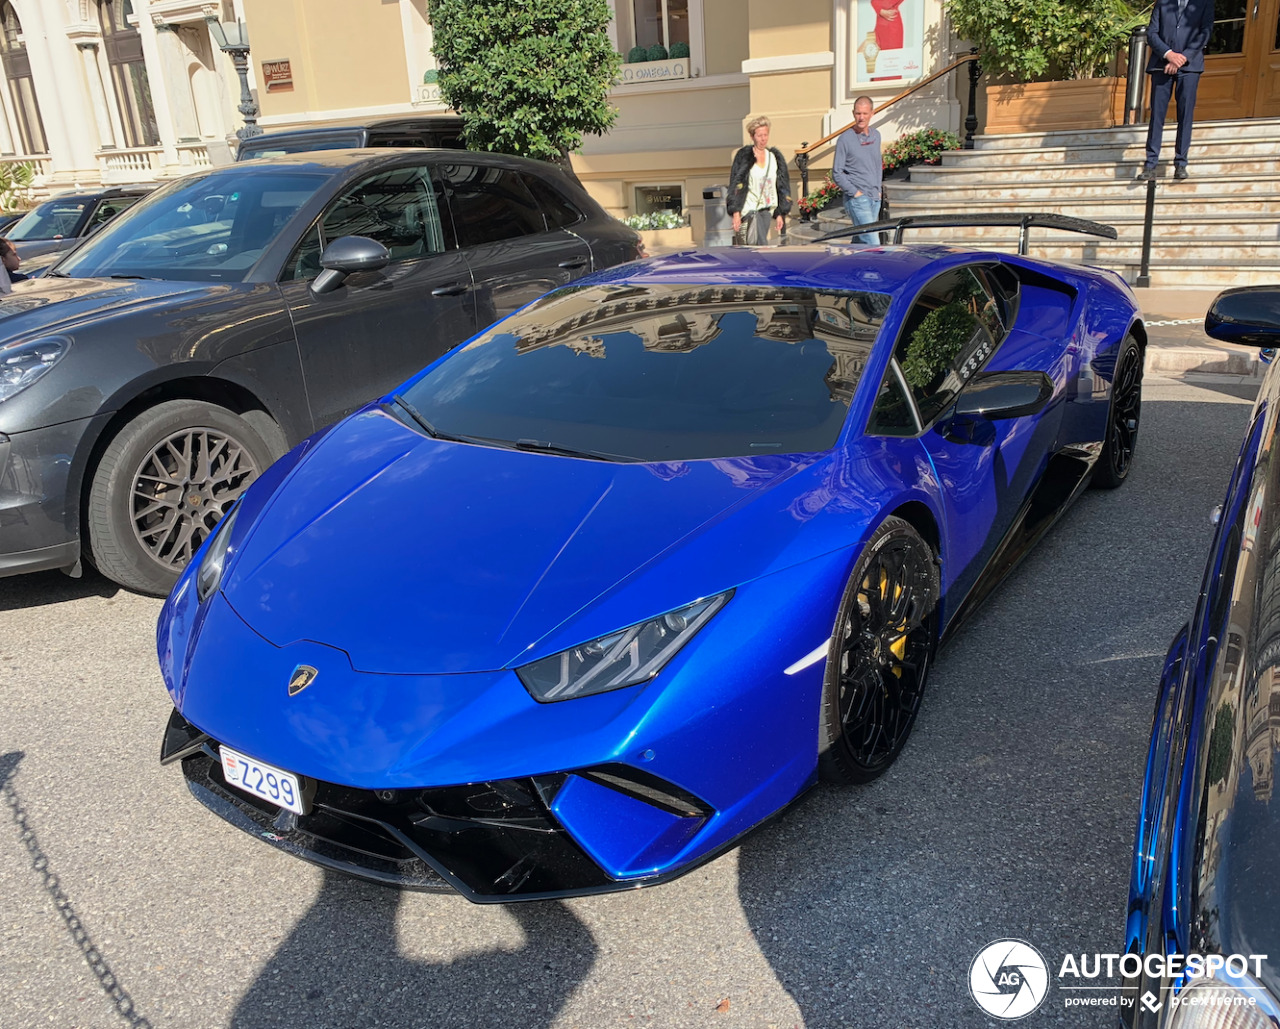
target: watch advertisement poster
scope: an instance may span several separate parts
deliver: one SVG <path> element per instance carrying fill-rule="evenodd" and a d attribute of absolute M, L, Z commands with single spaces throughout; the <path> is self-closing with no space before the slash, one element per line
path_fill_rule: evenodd
<path fill-rule="evenodd" d="M 923 38 L 924 0 L 856 0 L 852 48 L 856 54 L 856 82 L 914 81 L 921 77 L 923 64 Z"/>

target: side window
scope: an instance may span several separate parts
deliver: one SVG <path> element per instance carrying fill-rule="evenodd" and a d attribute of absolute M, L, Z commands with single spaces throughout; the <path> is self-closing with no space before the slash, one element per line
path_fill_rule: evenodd
<path fill-rule="evenodd" d="M 120 196 L 101 202 L 91 217 L 85 233 L 91 233 L 115 216 L 134 204 L 139 197 Z"/>
<path fill-rule="evenodd" d="M 910 391 L 919 413 L 921 426 L 926 426 L 951 404 L 964 385 L 983 367 L 1004 337 L 1003 306 L 989 291 L 983 268 L 967 266 L 949 271 L 930 282 L 916 299 L 904 323 L 884 385 L 869 422 L 869 430 L 893 434 L 911 434 L 891 426 L 906 424 L 903 415 L 895 409 L 902 400 L 900 390 L 889 386 L 889 379 L 899 375 Z"/>
<path fill-rule="evenodd" d="M 581 211 L 549 183 L 534 175 L 525 174 L 524 178 L 533 196 L 541 207 L 546 220 L 546 227 L 552 230 L 566 228 L 583 221 L 585 216 Z"/>
<path fill-rule="evenodd" d="M 327 244 L 342 236 L 359 235 L 375 240 L 386 247 L 393 262 L 422 257 L 445 250 L 445 236 L 435 192 L 428 170 L 423 167 L 407 167 L 381 173 L 356 183 L 330 204 L 318 222 L 309 229 L 286 263 L 281 275 L 282 280 L 313 278 L 320 270 L 320 255 Z"/>
<path fill-rule="evenodd" d="M 410 259 L 444 251 L 444 241 L 435 195 L 427 168 L 407 167 L 381 173 L 357 183 L 332 203 L 320 220 L 320 234 L 325 245 L 342 236 L 359 235 L 373 239 L 387 247 L 393 261 Z"/>
<path fill-rule="evenodd" d="M 542 211 L 518 173 L 490 166 L 462 164 L 442 164 L 437 168 L 448 192 L 460 246 L 468 247 L 546 231 Z"/>

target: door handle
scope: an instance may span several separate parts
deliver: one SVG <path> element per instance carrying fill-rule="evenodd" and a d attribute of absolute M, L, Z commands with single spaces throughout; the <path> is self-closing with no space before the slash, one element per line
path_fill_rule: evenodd
<path fill-rule="evenodd" d="M 586 266 L 589 262 L 584 257 L 560 262 L 558 266 L 562 269 L 571 270 L 579 269 Z"/>
<path fill-rule="evenodd" d="M 440 297 L 461 295 L 469 290 L 471 286 L 465 283 L 455 283 L 449 285 L 438 287 L 432 290 L 432 296 Z"/>

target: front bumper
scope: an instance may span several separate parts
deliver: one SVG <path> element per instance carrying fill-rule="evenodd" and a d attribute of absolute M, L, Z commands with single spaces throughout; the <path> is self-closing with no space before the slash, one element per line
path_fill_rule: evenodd
<path fill-rule="evenodd" d="M 364 790 L 299 777 L 308 812 L 299 816 L 226 784 L 216 742 L 173 710 L 161 752 L 162 763 L 180 761 L 190 792 L 206 807 L 240 829 L 306 861 L 379 884 L 422 891 L 457 891 L 476 903 L 548 899 L 633 889 L 669 881 L 710 859 L 717 851 L 668 873 L 620 879 L 609 876 L 567 829 L 564 821 L 596 814 L 582 808 L 600 789 L 615 795 L 606 800 L 629 813 L 629 820 L 653 823 L 642 835 L 651 843 L 692 839 L 713 813 L 698 799 L 672 785 L 630 769 L 614 766 L 526 778 L 418 789 Z"/>
<path fill-rule="evenodd" d="M 71 472 L 80 443 L 91 421 L 86 419 L 8 435 L 0 433 L 0 576 L 75 566 L 80 557 L 78 502 L 78 487 L 71 489 Z"/>

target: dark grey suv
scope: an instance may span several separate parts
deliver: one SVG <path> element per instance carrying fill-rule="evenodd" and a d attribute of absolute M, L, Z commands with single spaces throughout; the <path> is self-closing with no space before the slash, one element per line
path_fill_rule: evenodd
<path fill-rule="evenodd" d="M 570 178 L 545 163 L 455 150 L 351 150 L 297 155 L 203 172 L 168 184 L 114 220 L 38 280 L 20 283 L 0 303 L 0 575 L 57 567 L 78 575 L 83 558 L 126 587 L 162 595 L 225 511 L 256 476 L 296 442 L 383 394 L 455 344 L 557 285 L 642 255 L 639 236 L 609 216 Z"/>

